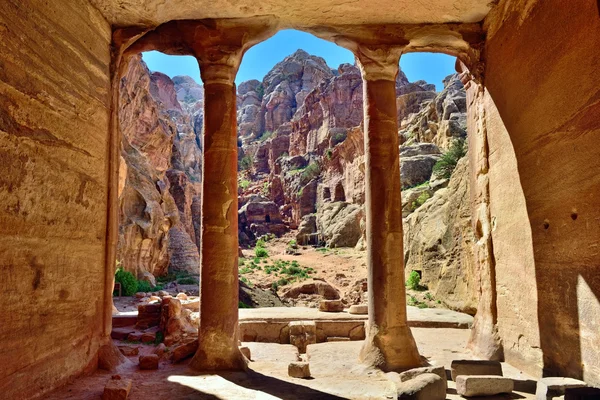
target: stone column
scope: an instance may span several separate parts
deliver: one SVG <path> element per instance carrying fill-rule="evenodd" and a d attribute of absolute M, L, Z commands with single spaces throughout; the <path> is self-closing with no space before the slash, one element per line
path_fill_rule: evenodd
<path fill-rule="evenodd" d="M 236 91 L 234 79 L 239 61 L 234 66 L 200 61 L 200 67 L 204 88 L 204 142 L 202 200 L 201 268 L 199 348 L 191 364 L 198 369 L 210 370 L 241 369 L 245 364 L 238 347 L 238 223 L 236 99 Z"/>
<path fill-rule="evenodd" d="M 363 79 L 366 180 L 366 224 L 368 268 L 369 315 L 366 339 L 360 354 L 361 361 L 388 371 L 407 369 L 420 366 L 421 362 L 414 338 L 407 324 L 407 317 L 403 249 L 403 239 L 398 129 L 395 87 L 401 49 L 396 47 L 374 47 L 359 46 L 355 51 Z"/>

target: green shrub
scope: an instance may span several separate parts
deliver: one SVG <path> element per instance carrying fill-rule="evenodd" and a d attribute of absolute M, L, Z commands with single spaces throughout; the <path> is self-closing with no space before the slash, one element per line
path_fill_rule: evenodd
<path fill-rule="evenodd" d="M 153 291 L 153 287 L 151 286 L 149 282 L 145 281 L 138 281 L 137 290 L 139 292 L 151 292 Z"/>
<path fill-rule="evenodd" d="M 258 96 L 259 100 L 263 100 L 262 99 L 264 95 L 264 87 L 262 83 L 256 87 L 256 92 Z"/>
<path fill-rule="evenodd" d="M 180 284 L 184 285 L 189 284 L 191 285 L 199 283 L 197 279 L 190 277 L 184 277 L 186 278 L 181 278 L 177 280 L 177 283 Z"/>
<path fill-rule="evenodd" d="M 337 133 L 332 137 L 331 141 L 331 145 L 334 146 L 342 142 L 346 139 L 347 135 L 348 134 L 342 133 Z"/>
<path fill-rule="evenodd" d="M 465 143 L 465 139 L 455 139 L 450 148 L 437 162 L 433 167 L 433 171 L 438 173 L 441 177 L 449 179 L 458 162 L 462 157 L 466 155 Z"/>
<path fill-rule="evenodd" d="M 332 157 L 333 152 L 331 148 L 330 148 L 326 150 L 326 157 L 330 160 Z"/>
<path fill-rule="evenodd" d="M 306 183 L 317 177 L 320 172 L 320 168 L 318 163 L 317 162 L 313 162 L 307 166 L 303 171 L 301 177 L 301 181 Z"/>
<path fill-rule="evenodd" d="M 431 196 L 429 193 L 430 192 L 422 192 L 418 197 L 412 204 L 412 209 L 414 210 L 416 209 L 425 203 Z"/>
<path fill-rule="evenodd" d="M 246 189 L 250 186 L 251 182 L 249 180 L 245 179 L 239 182 L 239 187 L 242 189 Z"/>
<path fill-rule="evenodd" d="M 253 164 L 253 159 L 251 155 L 245 155 L 239 162 L 239 170 L 243 170 L 247 171 L 251 169 Z"/>
<path fill-rule="evenodd" d="M 131 296 L 135 294 L 138 290 L 138 282 L 131 272 L 126 271 L 121 267 L 117 269 L 115 276 L 115 281 L 121 284 L 122 289 L 122 293 L 126 296 Z"/>
<path fill-rule="evenodd" d="M 406 286 L 413 290 L 417 290 L 421 289 L 420 281 L 421 277 L 417 271 L 412 271 L 409 275 L 408 279 L 406 282 Z"/>
<path fill-rule="evenodd" d="M 271 131 L 266 131 L 262 133 L 262 134 L 258 139 L 259 142 L 263 142 L 269 139 L 273 134 L 273 132 Z"/>
<path fill-rule="evenodd" d="M 264 247 L 257 247 L 259 246 L 255 247 L 255 256 L 261 258 L 268 257 L 269 255 L 267 251 Z"/>
<path fill-rule="evenodd" d="M 265 248 L 266 244 L 266 242 L 265 238 L 262 238 L 258 240 L 255 247 L 264 248 Z"/>
<path fill-rule="evenodd" d="M 252 308 L 252 307 L 248 305 L 241 301 L 239 301 L 238 304 L 238 308 L 242 309 L 251 308 Z"/>

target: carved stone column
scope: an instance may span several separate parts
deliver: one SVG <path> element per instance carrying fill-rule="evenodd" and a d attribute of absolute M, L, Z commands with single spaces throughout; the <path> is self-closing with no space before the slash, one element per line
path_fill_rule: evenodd
<path fill-rule="evenodd" d="M 369 315 L 366 339 L 360 354 L 362 361 L 388 371 L 413 368 L 422 365 L 416 344 L 407 323 L 407 317 L 403 249 L 403 239 L 398 127 L 396 104 L 395 84 L 402 47 L 364 46 L 359 45 L 355 50 L 363 78 L 366 179 L 366 224 L 368 268 Z"/>

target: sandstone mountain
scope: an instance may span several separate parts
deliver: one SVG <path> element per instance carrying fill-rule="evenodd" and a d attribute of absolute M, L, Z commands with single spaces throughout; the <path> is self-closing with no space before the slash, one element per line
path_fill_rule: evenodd
<path fill-rule="evenodd" d="M 238 88 L 239 180 L 239 225 L 241 246 L 252 246 L 256 239 L 266 234 L 282 235 L 289 231 L 295 232 L 298 241 L 336 247 L 364 247 L 364 147 L 362 125 L 362 80 L 357 66 L 343 63 L 337 70 L 330 69 L 323 59 L 299 50 L 276 65 L 261 81 L 253 80 L 241 83 Z M 203 88 L 190 77 L 178 76 L 171 79 L 160 73 L 150 73 L 139 57 L 133 59 L 121 87 L 120 123 L 123 138 L 119 261 L 140 278 L 149 273 L 155 276 L 171 271 L 197 272 L 199 258 Z M 472 255 L 466 245 L 473 236 L 468 211 L 469 181 L 465 157 L 449 179 L 433 172 L 434 166 L 455 140 L 466 137 L 466 102 L 464 88 L 456 75 L 447 76 L 442 92 L 436 93 L 434 85 L 422 81 L 412 82 L 400 71 L 396 83 L 396 103 L 398 108 L 403 207 L 407 272 L 418 271 L 424 281 L 447 306 L 474 313 L 476 300 Z"/>

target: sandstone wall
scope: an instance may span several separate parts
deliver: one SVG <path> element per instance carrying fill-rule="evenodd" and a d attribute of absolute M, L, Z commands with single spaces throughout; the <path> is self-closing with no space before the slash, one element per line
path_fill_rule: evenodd
<path fill-rule="evenodd" d="M 97 351 L 102 340 L 105 269 L 105 244 L 107 209 L 107 168 L 110 85 L 109 74 L 111 30 L 108 24 L 93 7 L 83 0 L 63 2 L 7 0 L 0 2 L 0 288 L 3 300 L 0 328 L 0 398 L 29 399 L 39 396 L 87 369 L 95 369 Z"/>
<path fill-rule="evenodd" d="M 595 0 L 579 0 L 567 2 L 556 0 L 502 1 L 487 19 L 488 35 L 486 46 L 485 84 L 509 133 L 514 149 L 528 214 L 533 252 L 535 279 L 532 272 L 528 244 L 509 237 L 512 252 L 525 252 L 522 268 L 515 266 L 499 274 L 499 278 L 506 272 L 504 284 L 510 290 L 523 318 L 537 314 L 537 325 L 533 317 L 531 331 L 538 330 L 543 366 L 531 365 L 528 371 L 538 374 L 583 377 L 592 384 L 600 384 L 600 332 L 598 325 L 600 286 L 600 157 L 598 153 L 600 91 L 598 84 L 600 77 L 600 5 Z M 507 351 L 507 361 L 517 364 L 529 364 L 531 352 Z M 499 320 L 504 333 L 521 329 L 519 318 Z M 527 292 L 538 293 L 529 302 L 518 292 L 525 274 Z M 507 333 L 507 347 L 520 344 L 519 339 Z M 510 315 L 510 309 L 499 300 L 499 315 Z M 526 338 L 526 348 L 535 346 L 535 333 Z M 517 210 L 518 199 L 511 211 Z M 517 217 L 508 218 L 507 225 Z M 498 223 L 497 233 L 503 234 Z"/>

